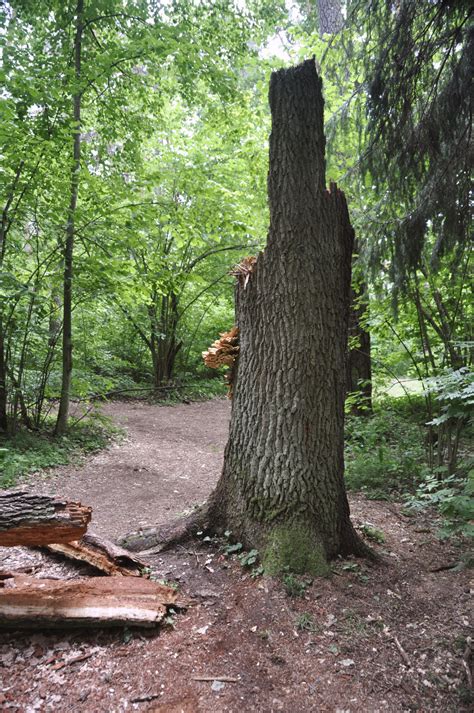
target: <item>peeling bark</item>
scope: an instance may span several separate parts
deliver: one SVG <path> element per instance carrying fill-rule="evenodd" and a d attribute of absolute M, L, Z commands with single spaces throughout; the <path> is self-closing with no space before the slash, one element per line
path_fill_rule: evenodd
<path fill-rule="evenodd" d="M 51 497 L 16 491 L 0 493 L 0 546 L 34 545 L 39 546 L 54 543 L 67 542 L 80 539 L 86 531 L 91 518 L 91 508 L 83 506 L 79 503 L 65 502 Z"/>

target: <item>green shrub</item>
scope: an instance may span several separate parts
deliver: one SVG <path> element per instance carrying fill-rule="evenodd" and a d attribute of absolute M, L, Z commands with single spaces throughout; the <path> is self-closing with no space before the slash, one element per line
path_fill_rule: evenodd
<path fill-rule="evenodd" d="M 289 597 L 293 598 L 300 597 L 305 597 L 306 591 L 310 585 L 309 581 L 296 576 L 290 573 L 287 573 L 282 578 L 282 582 L 286 593 Z"/>
<path fill-rule="evenodd" d="M 453 475 L 440 478 L 440 472 L 430 473 L 417 488 L 415 494 L 405 496 L 406 510 L 417 512 L 429 506 L 436 507 L 444 518 L 444 524 L 439 533 L 442 538 L 455 534 L 461 534 L 467 537 L 474 537 L 474 470 L 470 470 L 466 478 Z"/>
<path fill-rule="evenodd" d="M 84 454 L 97 451 L 105 447 L 110 441 L 112 437 L 118 435 L 121 431 L 112 425 L 110 420 L 100 417 L 77 423 L 67 435 L 59 438 L 52 436 L 49 431 L 37 432 L 21 431 L 11 437 L 0 437 L 0 488 L 13 487 L 20 477 L 40 472 L 59 465 L 65 465 Z"/>
<path fill-rule="evenodd" d="M 424 432 L 416 422 L 409 421 L 394 411 L 385 409 L 369 417 L 348 417 L 346 424 L 346 483 L 348 488 L 365 492 L 371 498 L 385 498 L 415 489 L 417 484 L 427 475 L 427 466 L 425 462 Z"/>

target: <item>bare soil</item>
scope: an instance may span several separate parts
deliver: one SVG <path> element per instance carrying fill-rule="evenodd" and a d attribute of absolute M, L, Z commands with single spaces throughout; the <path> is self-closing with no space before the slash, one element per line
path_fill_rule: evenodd
<path fill-rule="evenodd" d="M 373 545 L 383 557 L 383 564 L 373 565 L 361 560 L 336 561 L 330 579 L 298 580 L 301 596 L 289 596 L 288 589 L 293 582 L 252 575 L 236 558 L 225 556 L 222 544 L 200 540 L 147 559 L 155 577 L 177 583 L 187 608 L 175 614 L 173 624 L 159 630 L 50 632 L 8 632 L 0 635 L 0 710 L 33 711 L 152 711 L 167 713 L 274 711 L 354 712 L 365 711 L 470 711 L 468 638 L 472 573 L 465 569 L 440 569 L 460 561 L 464 543 L 436 539 L 437 521 L 430 515 L 406 517 L 397 504 L 371 501 L 359 496 L 350 497 L 355 526 L 369 524 L 384 533 L 385 542 Z M 35 491 L 57 493 L 93 506 L 95 516 L 90 530 L 113 539 L 138 526 L 161 524 L 205 499 L 219 476 L 229 417 L 229 403 L 217 400 L 205 403 L 163 407 L 132 403 L 111 403 L 103 409 L 128 430 L 126 440 L 93 457 L 79 467 L 60 468 L 45 480 L 30 482 Z M 75 577 L 89 571 L 43 552 L 21 548 L 0 548 L 0 569 L 31 568 L 38 576 Z"/>
<path fill-rule="evenodd" d="M 211 401 L 167 406 L 157 406 L 138 401 L 113 402 L 103 406 L 102 411 L 126 431 L 125 439 L 92 457 L 80 467 L 68 466 L 49 474 L 32 485 L 35 491 L 63 496 L 92 506 L 93 512 L 89 531 L 113 540 L 131 530 L 166 522 L 204 502 L 214 486 L 222 468 L 222 455 L 228 432 L 230 405 L 226 399 L 216 399 Z"/>

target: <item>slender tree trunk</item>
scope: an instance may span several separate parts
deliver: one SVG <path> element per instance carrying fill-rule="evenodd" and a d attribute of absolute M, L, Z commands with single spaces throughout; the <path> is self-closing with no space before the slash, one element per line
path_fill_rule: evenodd
<path fill-rule="evenodd" d="M 273 73 L 270 86 L 270 104 L 273 124 L 270 140 L 270 168 L 268 182 L 271 221 L 266 250 L 259 255 L 248 282 L 236 285 L 236 313 L 240 336 L 240 348 L 229 435 L 222 476 L 210 500 L 208 512 L 210 527 L 218 531 L 224 528 L 246 546 L 259 548 L 268 572 L 273 573 L 284 570 L 322 572 L 327 567 L 326 560 L 339 554 L 361 554 L 366 551 L 351 525 L 343 477 L 343 431 L 348 319 L 353 231 L 350 224 L 345 198 L 333 183 L 326 191 L 321 81 L 316 74 L 314 59 L 297 67 Z"/>
<path fill-rule="evenodd" d="M 8 429 L 8 420 L 7 416 L 8 412 L 7 401 L 7 383 L 5 351 L 3 322 L 1 312 L 0 313 L 0 432 L 6 433 Z"/>
<path fill-rule="evenodd" d="M 351 289 L 351 303 L 349 321 L 349 336 L 352 343 L 349 350 L 347 374 L 347 393 L 357 392 L 358 396 L 352 406 L 351 411 L 352 415 L 369 415 L 372 410 L 372 380 L 371 357 L 371 345 L 370 334 L 363 324 L 363 320 L 367 307 L 366 294 L 367 296 L 366 285 L 360 284 Z"/>
<path fill-rule="evenodd" d="M 76 8 L 76 29 L 74 45 L 74 54 L 76 86 L 73 101 L 74 134 L 73 139 L 73 163 L 70 188 L 70 199 L 64 249 L 63 323 L 62 356 L 62 380 L 60 402 L 55 431 L 57 435 L 63 434 L 67 427 L 69 408 L 72 367 L 72 296 L 74 239 L 75 235 L 75 217 L 78 197 L 81 148 L 80 124 L 81 120 L 81 91 L 79 85 L 81 74 L 81 63 L 83 28 L 83 20 L 84 0 L 78 0 Z"/>
<path fill-rule="evenodd" d="M 158 326 L 156 319 L 157 306 L 154 304 L 149 307 L 149 313 L 151 328 L 151 351 L 153 364 L 154 382 L 155 387 L 159 387 L 164 383 L 172 379 L 174 372 L 175 359 L 182 346 L 182 342 L 178 342 L 176 334 L 179 319 L 178 308 L 178 299 L 175 293 L 171 293 L 161 298 L 160 322 Z"/>
<path fill-rule="evenodd" d="M 0 302 L 0 432 L 7 432 L 8 428 L 8 401 L 7 378 L 7 364 L 5 334 L 3 320 L 3 306 Z M 22 160 L 17 169 L 14 180 L 8 195 L 0 217 L 0 270 L 2 267 L 5 259 L 7 242 L 7 236 L 12 223 L 9 214 L 10 208 L 13 202 L 16 188 L 20 179 L 24 164 Z"/>

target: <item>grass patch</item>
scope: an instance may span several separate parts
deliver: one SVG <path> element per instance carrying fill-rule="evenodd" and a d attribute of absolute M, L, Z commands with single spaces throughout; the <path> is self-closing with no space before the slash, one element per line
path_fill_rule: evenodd
<path fill-rule="evenodd" d="M 99 421 L 95 418 L 76 424 L 72 430 L 62 437 L 56 437 L 48 430 L 37 432 L 21 431 L 10 437 L 0 437 L 0 488 L 6 488 L 13 487 L 21 477 L 41 472 L 60 465 L 65 465 L 78 460 L 84 455 L 99 451 L 108 445 L 112 439 L 122 434 L 121 429 L 117 428 L 110 420 L 101 416 Z"/>
<path fill-rule="evenodd" d="M 298 577 L 290 573 L 287 573 L 282 578 L 282 583 L 286 593 L 289 597 L 293 598 L 300 597 L 304 597 L 308 588 L 313 580 L 308 580 L 301 577 Z"/>
<path fill-rule="evenodd" d="M 300 631 L 308 631 L 313 633 L 317 633 L 318 629 L 313 617 L 309 612 L 303 612 L 296 617 L 295 624 L 295 628 Z"/>

